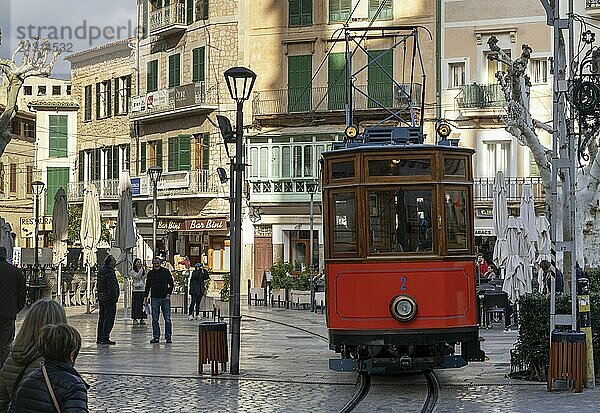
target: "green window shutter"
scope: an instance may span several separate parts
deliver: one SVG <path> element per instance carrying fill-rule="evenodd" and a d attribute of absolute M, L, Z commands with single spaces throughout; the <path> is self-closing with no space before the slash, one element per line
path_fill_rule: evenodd
<path fill-rule="evenodd" d="M 101 88 L 100 83 L 97 83 L 96 86 L 96 119 L 100 119 L 100 105 L 101 99 L 100 90 Z"/>
<path fill-rule="evenodd" d="M 145 142 L 141 142 L 140 145 L 140 157 L 139 155 L 140 161 L 140 172 L 142 173 L 146 171 L 147 165 L 146 167 L 147 159 L 147 143 Z"/>
<path fill-rule="evenodd" d="M 301 0 L 301 25 L 304 26 L 311 26 L 312 24 L 312 4 L 313 0 Z"/>
<path fill-rule="evenodd" d="M 156 141 L 155 145 L 156 163 L 157 166 L 163 167 L 163 150 L 162 141 Z"/>
<path fill-rule="evenodd" d="M 288 23 L 290 27 L 299 26 L 301 26 L 301 15 L 300 6 L 301 0 L 289 0 L 289 19 Z"/>
<path fill-rule="evenodd" d="M 49 157 L 67 157 L 68 143 L 68 115 L 49 115 Z"/>
<path fill-rule="evenodd" d="M 188 25 L 192 24 L 194 21 L 194 0 L 187 0 L 187 8 L 186 6 L 187 12 L 187 19 L 186 21 Z"/>
<path fill-rule="evenodd" d="M 48 167 L 47 170 L 47 192 L 46 194 L 47 198 L 46 207 L 46 211 L 47 215 L 51 215 L 53 212 L 54 202 L 54 198 L 56 194 L 61 187 L 66 191 L 68 191 L 69 179 L 70 168 Z"/>
<path fill-rule="evenodd" d="M 207 170 L 209 170 L 210 164 L 210 133 L 204 133 L 202 139 L 202 169 Z"/>
<path fill-rule="evenodd" d="M 182 171 L 191 170 L 191 151 L 192 135 L 180 135 L 178 138 L 179 165 L 177 166 L 177 170 Z"/>
<path fill-rule="evenodd" d="M 169 138 L 168 143 L 168 171 L 175 171 L 176 166 L 178 163 L 178 157 L 177 148 L 178 150 L 177 139 L 179 138 L 172 137 L 174 138 Z"/>
<path fill-rule="evenodd" d="M 304 55 L 300 56 L 288 56 L 288 112 L 305 112 L 310 111 L 312 100 L 312 55 Z"/>
<path fill-rule="evenodd" d="M 147 92 L 153 92 L 158 90 L 158 60 L 154 60 L 147 63 Z"/>
<path fill-rule="evenodd" d="M 90 121 L 92 118 L 92 104 L 93 100 L 92 93 L 92 87 L 93 86 L 89 85 L 84 87 L 84 121 Z"/>
<path fill-rule="evenodd" d="M 342 53 L 330 53 L 328 60 L 328 110 L 339 110 L 344 109 L 346 98 L 346 86 L 345 53 L 341 52 Z"/>
<path fill-rule="evenodd" d="M 332 22 L 345 22 L 350 15 L 352 6 L 352 0 L 329 0 L 329 20 Z"/>
<path fill-rule="evenodd" d="M 78 178 L 79 182 L 83 182 L 85 177 L 85 151 L 80 151 L 78 157 Z"/>
<path fill-rule="evenodd" d="M 205 81 L 205 50 L 204 46 L 199 48 L 193 49 L 193 55 L 192 82 L 200 82 Z"/>
<path fill-rule="evenodd" d="M 149 0 L 143 0 L 143 7 L 142 11 L 143 17 L 142 16 L 143 26 L 143 30 L 142 37 L 143 39 L 147 38 L 148 34 L 148 11 L 149 9 L 148 4 Z"/>
<path fill-rule="evenodd" d="M 385 4 L 378 15 L 376 20 L 382 20 L 393 19 L 393 1 L 387 0 Z M 369 19 L 373 19 L 379 8 L 384 0 L 369 0 Z"/>
<path fill-rule="evenodd" d="M 369 63 L 371 63 L 378 57 L 377 63 L 370 64 L 368 68 L 368 94 L 374 99 L 387 108 L 393 107 L 393 82 L 390 76 L 393 76 L 393 50 L 387 50 L 383 51 L 379 51 L 369 51 Z M 368 105 L 369 108 L 377 108 L 380 106 L 373 101 L 369 100 Z"/>
<path fill-rule="evenodd" d="M 111 92 L 112 82 L 110 81 L 106 81 L 107 89 L 105 93 L 105 98 L 107 106 L 107 115 L 109 118 L 112 114 L 112 96 Z"/>
<path fill-rule="evenodd" d="M 180 85 L 180 54 L 176 54 L 169 56 L 169 87 L 174 87 Z"/>
<path fill-rule="evenodd" d="M 205 20 L 209 18 L 209 0 L 203 0 L 203 5 L 202 3 L 203 9 L 202 7 L 203 13 L 203 20 Z"/>
<path fill-rule="evenodd" d="M 120 78 L 116 78 L 115 80 L 114 78 L 114 109 L 115 107 L 114 112 L 115 115 L 119 115 L 119 106 L 120 108 L 119 101 L 120 101 L 119 90 L 120 85 L 119 84 Z"/>

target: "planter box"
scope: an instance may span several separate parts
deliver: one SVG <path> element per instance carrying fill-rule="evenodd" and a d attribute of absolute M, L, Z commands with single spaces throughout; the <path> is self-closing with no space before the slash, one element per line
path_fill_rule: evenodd
<path fill-rule="evenodd" d="M 285 306 L 286 304 L 286 290 L 284 289 L 272 289 L 270 292 L 270 296 L 271 306 L 274 306 L 276 303 L 278 307 L 281 305 Z"/>
<path fill-rule="evenodd" d="M 310 308 L 311 300 L 311 291 L 295 290 L 290 290 L 289 294 L 290 296 L 289 300 L 291 305 L 297 308 L 301 306 L 305 307 Z"/>

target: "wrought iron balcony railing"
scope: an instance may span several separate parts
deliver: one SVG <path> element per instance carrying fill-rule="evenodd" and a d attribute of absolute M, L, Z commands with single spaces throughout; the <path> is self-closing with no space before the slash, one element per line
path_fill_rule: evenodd
<path fill-rule="evenodd" d="M 87 182 L 69 182 L 68 201 L 73 202 L 79 202 L 83 201 L 84 193 L 90 182 L 94 184 L 99 194 L 100 200 L 118 200 L 119 195 L 118 191 L 119 181 L 118 179 L 107 179 L 103 180 L 95 180 Z"/>
<path fill-rule="evenodd" d="M 507 192 L 507 201 L 512 202 L 519 202 L 521 198 L 523 190 L 523 186 L 526 182 L 531 184 L 535 202 L 542 202 L 546 200 L 546 196 L 544 192 L 544 187 L 541 178 L 537 177 L 510 177 L 505 179 L 505 184 Z M 483 178 L 476 178 L 474 181 L 474 201 L 487 201 L 491 202 L 493 198 L 494 188 L 494 177 L 485 177 Z"/>
<path fill-rule="evenodd" d="M 345 85 L 338 86 L 303 88 L 294 88 L 262 91 L 254 93 L 253 108 L 255 116 L 285 114 L 290 113 L 340 111 L 345 109 Z M 399 85 L 379 84 L 357 86 L 353 94 L 353 105 L 355 110 L 375 110 L 380 109 L 380 104 L 389 109 L 397 109 L 408 108 L 410 102 L 418 108 L 421 101 L 421 84 L 403 84 Z"/>
<path fill-rule="evenodd" d="M 499 84 L 472 84 L 462 86 L 460 91 L 456 99 L 459 107 L 464 108 L 491 108 L 504 106 L 505 102 L 505 96 Z"/>
<path fill-rule="evenodd" d="M 185 30 L 187 26 L 186 23 L 186 11 L 185 4 L 177 2 L 173 4 L 163 7 L 150 13 L 149 30 L 151 35 L 157 35 L 172 29 L 177 30 Z"/>

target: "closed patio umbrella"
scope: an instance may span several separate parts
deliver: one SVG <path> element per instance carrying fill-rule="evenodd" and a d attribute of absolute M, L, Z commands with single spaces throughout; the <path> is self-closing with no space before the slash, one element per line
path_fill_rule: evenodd
<path fill-rule="evenodd" d="M 495 176 L 493 188 L 493 220 L 496 237 L 496 241 L 494 246 L 493 261 L 499 268 L 503 268 L 505 259 L 507 255 L 507 228 L 508 214 L 506 190 L 503 172 L 499 171 Z"/>
<path fill-rule="evenodd" d="M 129 305 L 129 283 L 128 276 L 133 260 L 133 248 L 135 247 L 137 239 L 134 222 L 132 200 L 132 194 L 130 178 L 128 173 L 124 172 L 121 176 L 119 187 L 119 198 L 117 222 L 116 233 L 116 241 L 121 253 L 117 261 L 119 265 L 119 270 L 125 281 L 124 302 L 125 318 L 128 318 L 127 310 Z"/>
<path fill-rule="evenodd" d="M 67 257 L 68 219 L 68 207 L 67 196 L 63 188 L 59 188 L 54 198 L 53 219 L 53 265 L 58 266 L 57 285 L 57 298 L 62 305 L 62 266 Z"/>
<path fill-rule="evenodd" d="M 529 253 L 529 248 L 523 236 L 523 232 L 522 224 L 516 218 L 511 216 L 508 220 L 507 231 L 507 255 L 505 261 L 505 277 L 502 290 L 507 292 L 510 301 L 514 303 L 522 295 L 528 292 L 525 265 L 523 258 Z"/>
<path fill-rule="evenodd" d="M 85 191 L 80 232 L 80 238 L 83 251 L 83 264 L 87 266 L 86 312 L 90 313 L 91 269 L 97 262 L 96 253 L 101 233 L 101 222 L 99 201 L 99 197 L 95 185 L 90 183 Z"/>

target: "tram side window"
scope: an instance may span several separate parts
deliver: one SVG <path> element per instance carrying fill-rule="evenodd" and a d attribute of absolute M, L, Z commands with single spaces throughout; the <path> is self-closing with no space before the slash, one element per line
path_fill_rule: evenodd
<path fill-rule="evenodd" d="M 334 221 L 335 225 L 333 231 L 333 253 L 348 253 L 357 252 L 357 226 L 355 193 L 350 193 L 338 193 L 333 195 L 334 213 Z"/>
<path fill-rule="evenodd" d="M 451 158 L 445 158 L 444 161 L 445 176 L 455 176 L 464 177 L 466 176 L 466 172 L 465 159 Z"/>
<path fill-rule="evenodd" d="M 342 179 L 351 178 L 355 176 L 354 165 L 354 160 L 349 161 L 337 162 L 332 163 L 332 179 Z"/>
<path fill-rule="evenodd" d="M 445 191 L 445 203 L 447 250 L 468 249 L 467 224 L 467 200 L 466 191 L 462 190 Z"/>
<path fill-rule="evenodd" d="M 433 238 L 431 213 L 432 201 L 432 191 L 427 189 L 419 190 L 407 190 L 401 187 L 391 189 L 370 191 L 368 195 L 369 205 L 370 244 L 369 248 L 370 254 L 388 254 L 428 252 L 432 252 Z"/>

